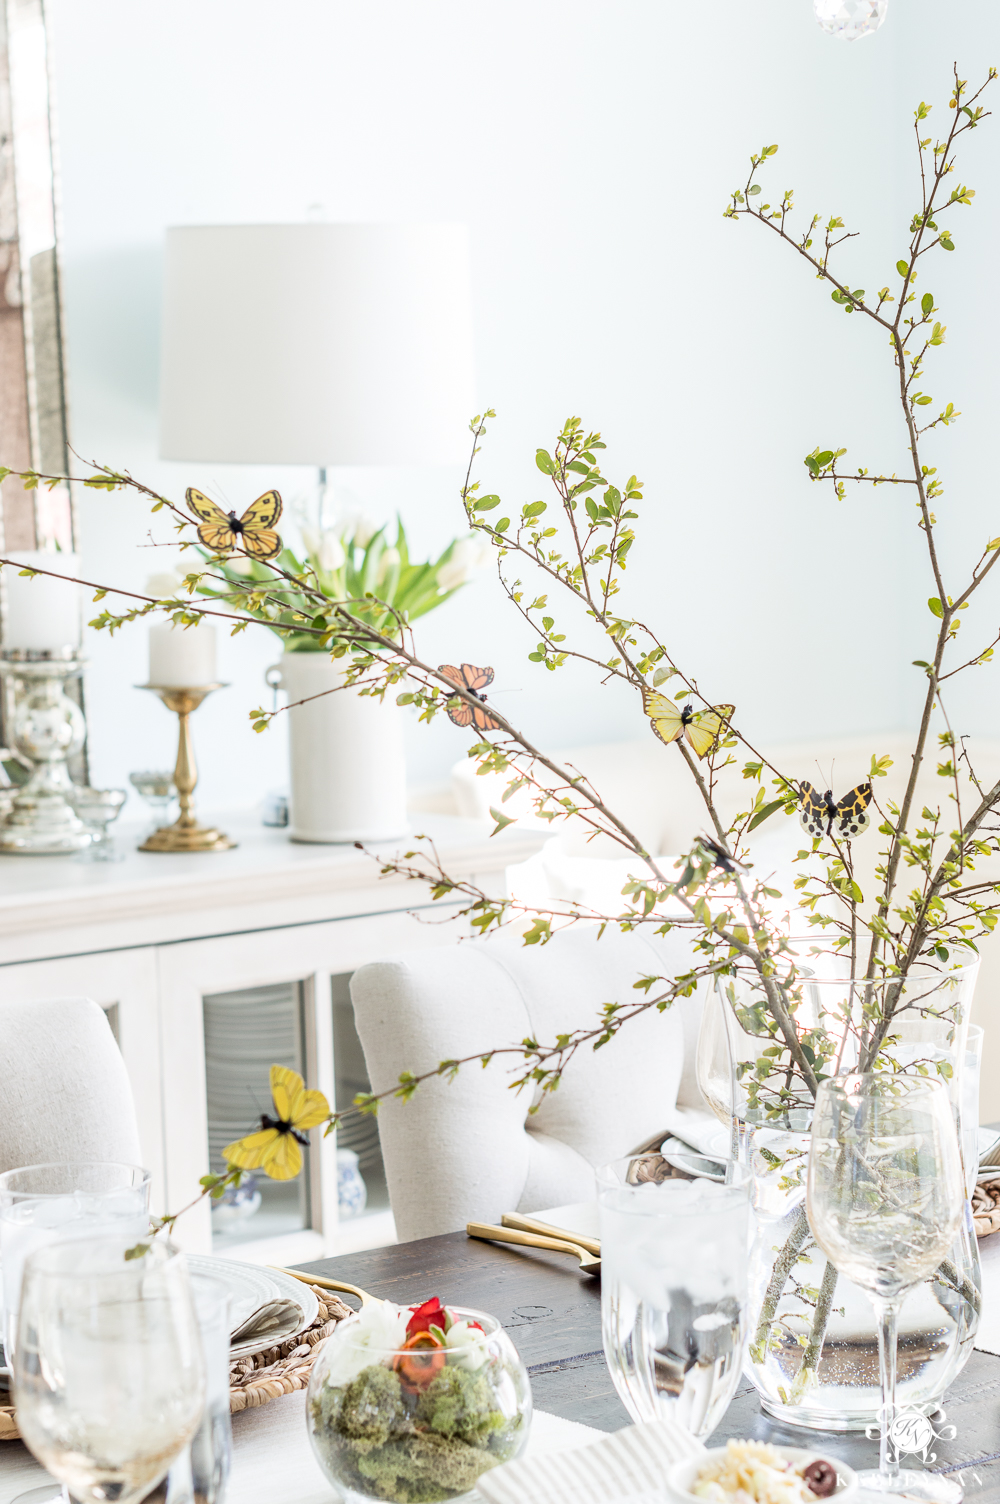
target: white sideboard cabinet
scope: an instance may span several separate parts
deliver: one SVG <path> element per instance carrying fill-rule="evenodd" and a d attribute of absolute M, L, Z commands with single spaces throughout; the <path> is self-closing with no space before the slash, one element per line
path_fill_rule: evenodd
<path fill-rule="evenodd" d="M 227 853 L 157 854 L 135 850 L 142 834 L 123 828 L 117 834 L 121 863 L 89 863 L 62 857 L 0 857 L 0 1002 L 86 995 L 106 1008 L 133 1084 L 145 1162 L 153 1175 L 154 1211 L 176 1210 L 197 1196 L 199 1179 L 217 1165 L 220 1140 L 253 1129 L 265 1110 L 268 1061 L 295 1064 L 331 1101 L 356 1088 L 363 1069 L 350 1014 L 347 981 L 356 967 L 405 949 L 452 943 L 467 931 L 463 919 L 449 925 L 424 884 L 380 875 L 378 856 L 414 848 L 416 840 L 389 843 L 370 854 L 351 847 L 292 844 L 284 832 L 230 817 L 224 826 L 240 844 Z M 375 1193 L 368 1218 L 338 1226 L 335 1139 L 314 1132 L 301 1182 L 284 1189 L 264 1184 L 265 1205 L 245 1223 L 220 1234 L 206 1202 L 185 1215 L 177 1225 L 176 1240 L 189 1250 L 280 1261 L 370 1245 L 391 1237 L 391 1216 L 378 1199 L 377 1125 L 366 1119 L 350 1129 Z M 476 879 L 489 892 L 503 892 L 505 867 L 535 854 L 545 835 L 508 830 L 491 839 L 487 824 L 444 815 L 420 815 L 419 822 L 451 873 Z M 338 1078 L 337 1038 L 343 1058 Z"/>

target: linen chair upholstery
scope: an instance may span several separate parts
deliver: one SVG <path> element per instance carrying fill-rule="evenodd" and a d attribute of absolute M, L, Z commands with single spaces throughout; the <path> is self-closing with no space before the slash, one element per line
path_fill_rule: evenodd
<path fill-rule="evenodd" d="M 577 1053 L 555 1093 L 513 1092 L 509 1072 L 518 1058 L 498 1056 L 485 1070 L 476 1062 L 463 1067 L 454 1080 L 434 1079 L 421 1086 L 409 1103 L 388 1099 L 380 1108 L 379 1125 L 391 1202 L 401 1241 L 462 1229 L 469 1220 L 497 1221 L 503 1211 L 527 1211 L 592 1199 L 595 1166 L 624 1155 L 653 1135 L 680 1126 L 685 1113 L 705 1113 L 693 1074 L 699 1005 L 697 995 L 661 1013 L 654 1009 L 628 1023 L 621 1033 L 596 1052 L 588 1045 Z M 391 1088 L 401 1072 L 431 1070 L 443 1059 L 465 1056 L 530 1037 L 551 1042 L 558 1033 L 598 1023 L 602 1004 L 616 1001 L 626 1006 L 642 998 L 632 985 L 643 974 L 673 975 L 691 965 L 688 943 L 680 933 L 659 939 L 607 930 L 599 942 L 596 927 L 558 932 L 546 946 L 524 947 L 519 937 L 507 936 L 410 953 L 359 968 L 350 982 L 356 1021 L 374 1091 Z"/>
<path fill-rule="evenodd" d="M 141 1151 L 131 1088 L 123 1059 L 104 1012 L 97 1003 L 84 997 L 31 1002 L 0 1003 L 0 1171 L 64 1160 L 95 1160 L 141 1164 Z"/>

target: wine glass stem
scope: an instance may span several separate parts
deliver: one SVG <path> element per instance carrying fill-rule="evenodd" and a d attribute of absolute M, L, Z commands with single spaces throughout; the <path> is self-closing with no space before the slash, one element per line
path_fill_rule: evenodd
<path fill-rule="evenodd" d="M 878 1323 L 879 1355 L 882 1398 L 879 1472 L 890 1486 L 897 1480 L 900 1472 L 896 1448 L 891 1443 L 892 1433 L 896 1410 L 895 1396 L 897 1369 L 897 1326 L 901 1302 L 898 1298 L 891 1300 L 872 1299 Z"/>

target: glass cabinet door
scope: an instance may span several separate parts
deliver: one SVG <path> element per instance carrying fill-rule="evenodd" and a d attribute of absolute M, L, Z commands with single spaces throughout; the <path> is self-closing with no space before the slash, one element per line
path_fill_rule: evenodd
<path fill-rule="evenodd" d="M 303 984 L 297 980 L 285 983 L 203 996 L 203 1010 L 209 1150 L 211 1173 L 224 1173 L 223 1147 L 261 1126 L 261 1115 L 272 1113 L 269 1073 L 272 1064 L 285 1065 L 307 1078 Z M 247 1174 L 240 1186 L 212 1205 L 212 1251 L 222 1254 L 246 1242 L 298 1232 L 311 1226 L 309 1149 L 303 1149 L 304 1169 L 296 1179 L 282 1183 L 261 1175 Z"/>

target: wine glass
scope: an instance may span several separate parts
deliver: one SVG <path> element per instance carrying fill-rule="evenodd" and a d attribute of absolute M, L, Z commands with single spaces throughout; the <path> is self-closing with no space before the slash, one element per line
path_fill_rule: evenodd
<path fill-rule="evenodd" d="M 81 1504 L 100 1504 L 112 1497 L 119 1504 L 136 1504 L 158 1483 L 198 1430 L 204 1405 L 206 1382 L 202 1347 L 184 1258 L 169 1242 L 155 1239 L 138 1257 L 123 1238 L 96 1238 L 49 1245 L 35 1250 L 25 1262 L 13 1372 L 15 1405 L 21 1437 L 31 1452 L 63 1485 L 62 1498 Z"/>
<path fill-rule="evenodd" d="M 878 1319 L 882 1397 L 879 1469 L 858 1474 L 862 1488 L 942 1504 L 958 1504 L 963 1492 L 957 1484 L 936 1474 L 899 1468 L 896 1400 L 897 1318 L 906 1293 L 936 1270 L 948 1253 L 962 1215 L 964 1180 L 953 1109 L 944 1082 L 928 1077 L 858 1073 L 823 1080 L 817 1093 L 809 1160 L 807 1215 L 816 1242 L 834 1266 L 868 1294 Z"/>

